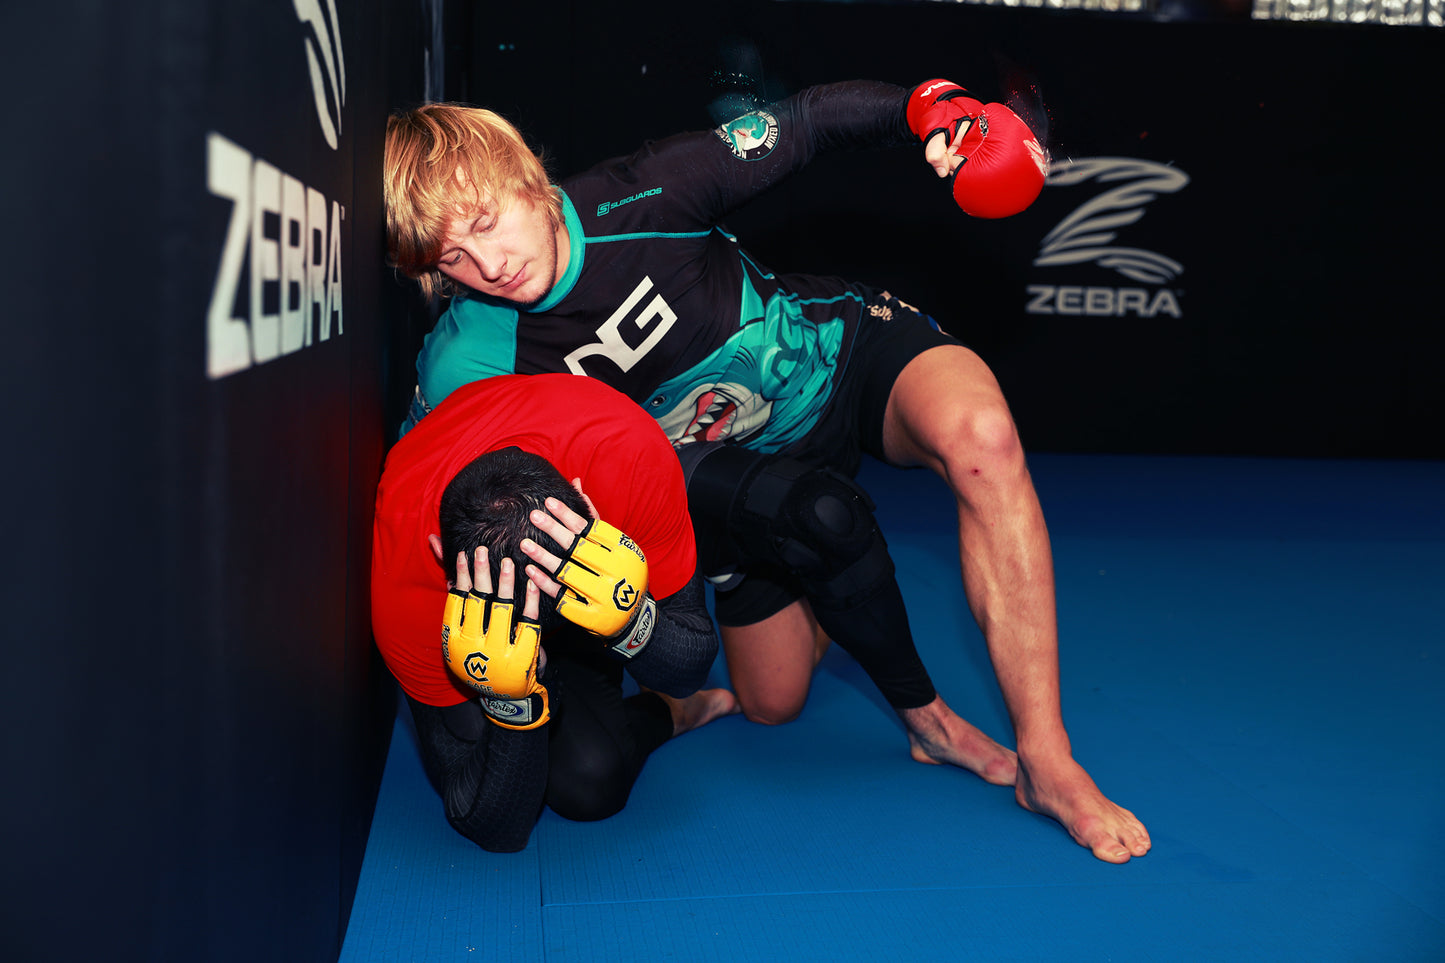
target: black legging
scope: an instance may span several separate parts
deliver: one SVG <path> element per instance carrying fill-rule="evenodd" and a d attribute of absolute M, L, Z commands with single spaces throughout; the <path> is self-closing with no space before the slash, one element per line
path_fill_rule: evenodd
<path fill-rule="evenodd" d="M 592 651 L 582 658 L 568 652 L 559 656 L 556 668 L 565 701 L 561 718 L 554 723 L 549 746 L 550 760 L 545 803 L 564 818 L 585 821 L 607 818 L 623 808 L 647 757 L 674 733 L 670 709 L 659 696 L 646 692 L 622 698 L 622 665 L 612 660 L 590 639 Z"/>
<path fill-rule="evenodd" d="M 489 722 L 474 699 L 447 708 L 429 706 L 409 698 L 425 770 L 444 801 L 448 822 L 459 832 L 489 851 L 510 852 L 524 848 L 544 802 L 560 815 L 576 821 L 608 818 L 623 807 L 648 755 L 672 735 L 671 711 L 663 700 L 650 692 L 622 698 L 622 668 L 597 647 L 595 639 L 580 638 L 575 646 L 554 637 L 544 644 L 549 659 L 541 681 L 548 687 L 552 721 L 537 730 L 509 731 Z"/>

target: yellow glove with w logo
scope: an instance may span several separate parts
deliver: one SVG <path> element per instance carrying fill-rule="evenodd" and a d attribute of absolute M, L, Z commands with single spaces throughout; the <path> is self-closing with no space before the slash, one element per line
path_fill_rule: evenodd
<path fill-rule="evenodd" d="M 512 600 L 499 600 L 495 594 L 452 589 L 448 591 L 442 630 L 442 654 L 450 671 L 478 692 L 483 710 L 496 725 L 514 729 L 533 729 L 550 720 L 546 688 L 536 680 L 541 627 L 537 621 L 516 613 Z"/>
<path fill-rule="evenodd" d="M 574 539 L 567 555 L 553 577 L 564 588 L 557 596 L 557 611 L 565 618 L 588 631 L 610 639 L 612 651 L 625 658 L 635 657 L 650 639 L 656 620 L 656 604 L 648 593 L 648 569 L 644 553 L 630 538 L 606 522 L 594 518 Z"/>

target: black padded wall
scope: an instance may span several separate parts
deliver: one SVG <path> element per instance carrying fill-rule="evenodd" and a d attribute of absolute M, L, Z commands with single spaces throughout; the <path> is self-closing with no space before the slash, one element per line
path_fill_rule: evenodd
<path fill-rule="evenodd" d="M 986 357 L 1003 382 L 1028 446 L 1034 450 L 1342 456 L 1445 457 L 1445 386 L 1434 370 L 1445 345 L 1434 286 L 1445 192 L 1426 143 L 1445 61 L 1445 32 L 1434 27 L 1251 22 L 1245 4 L 1160 3 L 1161 18 L 933 2 L 702 1 L 686 7 L 650 0 L 617 6 L 552 0 L 470 19 L 471 61 L 457 89 L 514 117 L 564 174 L 635 147 L 642 139 L 714 124 L 709 108 L 729 89 L 718 77 L 741 70 L 771 99 L 810 84 L 865 76 L 908 86 L 940 74 L 965 84 L 986 100 L 1019 98 L 1046 133 L 1057 164 L 1052 183 L 1029 212 L 1002 222 L 971 221 L 958 212 L 914 148 L 824 158 L 728 222 L 745 244 L 774 269 L 840 274 L 884 285 L 928 311 Z"/>
<path fill-rule="evenodd" d="M 4 756 L 7 904 L 0 956 L 15 960 L 334 960 L 347 920 L 389 731 L 392 688 L 371 647 L 367 595 L 371 506 L 382 460 L 393 359 L 386 348 L 407 310 L 382 266 L 381 149 L 387 105 L 423 89 L 426 5 L 410 0 L 255 0 L 243 3 L 140 2 L 3 5 L 6 329 L 0 356 L 12 442 L 3 481 L 7 679 Z"/>

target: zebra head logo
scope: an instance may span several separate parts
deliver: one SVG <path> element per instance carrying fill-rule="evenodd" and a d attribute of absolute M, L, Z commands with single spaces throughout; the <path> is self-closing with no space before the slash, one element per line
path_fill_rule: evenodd
<path fill-rule="evenodd" d="M 299 21 L 311 28 L 305 39 L 305 47 L 310 77 L 318 119 L 327 143 L 333 150 L 338 149 L 342 110 L 345 100 L 346 76 L 335 0 L 324 0 L 325 10 L 321 9 L 323 0 L 292 0 Z"/>
<path fill-rule="evenodd" d="M 1187 174 L 1176 168 L 1155 162 L 1121 157 L 1097 157 L 1054 162 L 1046 180 L 1049 186 L 1066 187 L 1092 182 L 1110 186 L 1065 217 L 1043 238 L 1034 266 L 1059 266 L 1092 262 L 1139 282 L 1161 284 L 1176 278 L 1185 269 L 1178 261 L 1156 252 L 1115 244 L 1118 230 L 1141 220 L 1148 204 L 1161 194 L 1175 194 L 1191 181 Z"/>

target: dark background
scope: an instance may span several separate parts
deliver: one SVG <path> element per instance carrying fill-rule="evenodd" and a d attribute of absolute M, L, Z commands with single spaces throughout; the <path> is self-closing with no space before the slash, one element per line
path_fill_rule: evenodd
<path fill-rule="evenodd" d="M 1445 194 L 1429 142 L 1432 92 L 1441 90 L 1445 47 L 1440 29 L 1250 22 L 1224 7 L 1194 10 L 1190 21 L 931 3 L 703 2 L 680 19 L 676 5 L 645 1 L 624 7 L 545 1 L 516 12 L 454 8 L 448 95 L 484 103 L 514 119 L 564 175 L 678 130 L 711 126 L 718 73 L 746 72 L 769 100 L 814 83 L 865 77 L 910 86 L 938 75 L 957 81 L 989 101 L 1021 90 L 1045 122 L 1055 158 L 1125 157 L 1171 165 L 1189 176 L 1185 189 L 1152 202 L 1139 222 L 1120 230 L 1116 244 L 1159 252 L 1182 263 L 1185 271 L 1164 285 L 1144 285 L 1093 265 L 1033 267 L 1042 237 L 1102 186 L 1049 187 L 1030 211 L 1000 223 L 963 217 L 913 148 L 826 157 L 729 222 L 744 244 L 774 269 L 832 274 L 878 283 L 932 314 L 994 365 L 1032 450 L 1325 456 L 1442 457 L 1445 392 L 1434 370 L 1445 344 L 1435 286 Z M 1029 284 L 1084 287 L 1170 289 L 1181 317 L 1027 315 Z"/>
<path fill-rule="evenodd" d="M 413 378 L 412 359 L 430 315 L 384 267 L 380 171 L 385 112 L 438 93 L 499 108 L 548 151 L 559 176 L 680 129 L 708 127 L 739 73 L 768 99 L 819 82 L 869 76 L 906 85 L 944 75 L 993 100 L 1036 88 L 1056 158 L 1126 157 L 1174 166 L 1190 184 L 1153 201 L 1116 243 L 1172 256 L 1185 269 L 1164 284 L 1141 284 L 1094 265 L 1035 267 L 1042 237 L 1100 186 L 1050 187 L 1029 212 L 1004 222 L 974 222 L 958 212 L 913 148 L 826 157 L 728 224 L 773 268 L 841 274 L 888 286 L 976 347 L 997 370 L 1032 450 L 1344 457 L 1441 458 L 1438 273 L 1441 190 L 1431 140 L 1443 53 L 1440 30 L 1258 23 L 1223 16 L 1185 21 L 950 5 L 775 2 L 446 4 L 444 45 L 428 50 L 433 2 L 362 0 L 337 5 L 346 79 L 338 147 L 323 140 L 304 57 L 309 32 L 289 0 L 66 2 L 0 7 L 0 78 L 9 96 L 0 172 L 5 187 L 6 345 L 0 359 L 12 440 L 4 480 L 6 696 L 3 759 L 8 892 L 0 956 L 16 960 L 323 960 L 335 958 L 349 913 L 396 698 L 370 644 L 367 587 L 373 490 Z M 230 224 L 231 202 L 209 191 L 207 137 L 215 132 L 341 205 L 341 334 L 215 380 L 206 375 L 208 311 Z M 1169 289 L 1180 316 L 1029 315 L 1028 286 Z M 249 318 L 249 267 L 230 311 Z M 263 287 L 268 312 L 283 295 L 275 282 Z M 274 215 L 260 224 L 266 238 L 282 235 Z"/>

